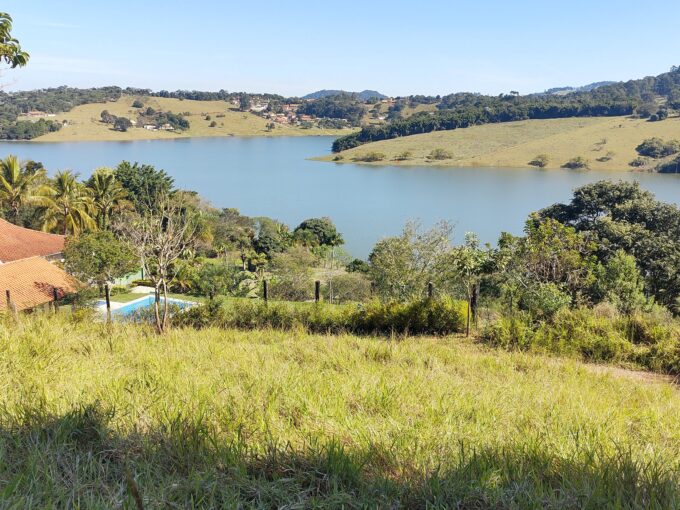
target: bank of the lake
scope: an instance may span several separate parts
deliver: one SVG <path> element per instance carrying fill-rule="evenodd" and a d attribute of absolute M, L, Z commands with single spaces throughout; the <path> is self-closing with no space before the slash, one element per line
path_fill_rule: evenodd
<path fill-rule="evenodd" d="M 306 159 L 318 154 L 329 153 L 333 138 L 327 137 L 233 137 L 125 142 L 33 143 L 16 142 L 0 144 L 0 156 L 11 154 L 40 161 L 52 172 L 61 169 L 72 169 L 87 177 L 98 166 L 114 166 L 123 160 L 145 162 L 166 170 L 181 188 L 194 190 L 218 207 L 235 207 L 248 216 L 271 216 L 294 226 L 307 217 L 330 216 L 343 234 L 349 251 L 355 256 L 366 256 L 376 241 L 383 237 L 398 233 L 408 219 L 420 219 L 426 226 L 443 219 L 454 222 L 456 239 L 461 240 L 465 231 L 477 231 L 483 241 L 495 242 L 501 230 L 519 234 L 529 213 L 552 203 L 569 200 L 573 188 L 602 179 L 638 181 L 662 200 L 676 203 L 680 202 L 680 176 L 625 172 L 520 169 L 504 168 L 466 168 L 446 169 L 423 166 L 400 167 L 394 166 L 374 167 L 352 164 L 337 165 Z"/>
<path fill-rule="evenodd" d="M 445 167 L 497 167 L 528 168 L 537 155 L 546 155 L 546 169 L 558 169 L 572 158 L 580 157 L 587 161 L 590 168 L 596 170 L 630 171 L 629 163 L 638 156 L 635 148 L 645 139 L 656 137 L 666 140 L 680 139 L 680 116 L 657 122 L 627 117 L 587 117 L 521 121 L 489 124 L 460 129 L 407 136 L 365 144 L 336 154 L 328 154 L 317 158 L 322 161 L 334 161 L 338 163 L 355 162 L 376 166 L 410 166 L 415 165 Z"/>

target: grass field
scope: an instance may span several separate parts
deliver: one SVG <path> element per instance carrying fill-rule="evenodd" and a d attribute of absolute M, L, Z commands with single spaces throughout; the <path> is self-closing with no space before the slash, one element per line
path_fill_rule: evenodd
<path fill-rule="evenodd" d="M 144 327 L 70 322 L 64 317 L 23 317 L 20 324 L 0 323 L 0 496 L 2 508 L 444 508 L 680 508 L 680 392 L 672 384 L 563 360 L 487 350 L 460 338 L 410 338 L 402 341 L 344 336 L 322 336 L 270 331 L 175 330 L 160 338 Z"/>
<path fill-rule="evenodd" d="M 250 113 L 231 111 L 232 105 L 223 101 L 199 101 L 152 97 L 123 96 L 115 102 L 81 105 L 68 112 L 58 114 L 53 120 L 61 121 L 65 120 L 69 123 L 59 131 L 36 138 L 35 141 L 55 142 L 72 141 L 119 140 L 170 139 L 182 137 L 250 136 L 283 136 L 338 135 L 350 133 L 350 129 L 341 130 L 305 129 L 277 124 L 273 131 L 267 131 L 266 126 L 270 121 Z M 145 107 L 149 106 L 157 110 L 179 113 L 189 112 L 190 129 L 179 133 L 164 131 L 149 131 L 142 128 L 132 128 L 125 132 L 114 131 L 111 126 L 100 122 L 100 113 L 106 109 L 113 115 L 126 117 L 136 121 L 138 110 L 131 106 L 135 99 L 140 99 Z M 210 128 L 211 121 L 218 123 L 216 127 Z M 210 115 L 212 120 L 205 120 L 206 115 Z M 225 117 L 215 117 L 219 114 Z"/>
<path fill-rule="evenodd" d="M 626 170 L 632 168 L 627 164 L 638 156 L 634 148 L 647 138 L 680 139 L 680 118 L 676 117 L 660 122 L 652 122 L 624 117 L 603 118 L 575 118 L 525 121 L 485 125 L 449 131 L 442 131 L 404 137 L 362 145 L 338 154 L 343 158 L 340 162 L 349 162 L 370 152 L 377 152 L 386 155 L 383 160 L 370 163 L 376 165 L 412 165 L 486 167 L 529 167 L 528 163 L 539 154 L 546 154 L 549 158 L 547 168 L 558 168 L 572 158 L 580 156 L 589 160 L 591 169 L 614 170 Z M 451 159 L 432 160 L 427 157 L 434 149 L 443 149 L 451 154 Z M 396 161 L 397 156 L 405 152 L 411 152 L 410 157 L 403 161 Z M 318 159 L 330 161 L 338 155 L 333 154 Z M 597 161 L 604 156 L 611 158 L 606 161 Z"/>

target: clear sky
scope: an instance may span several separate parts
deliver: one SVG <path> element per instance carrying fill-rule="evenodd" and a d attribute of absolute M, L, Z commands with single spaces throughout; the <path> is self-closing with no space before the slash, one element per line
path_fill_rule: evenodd
<path fill-rule="evenodd" d="M 84 0 L 5 0 L 0 8 L 14 17 L 14 33 L 32 57 L 27 69 L 4 72 L 2 80 L 7 89 L 28 89 L 64 85 L 84 87 L 114 85 L 173 90 L 184 89 L 271 92 L 298 96 L 322 88 L 352 90 L 375 89 L 389 95 L 434 94 L 469 91 L 495 94 L 512 90 L 529 93 L 556 86 L 579 85 L 602 80 L 624 80 L 659 74 L 680 63 L 680 0 L 573 0 L 564 3 L 545 0 L 486 1 L 426 0 L 355 1 L 291 0 L 238 1 L 122 0 L 115 2 Z"/>

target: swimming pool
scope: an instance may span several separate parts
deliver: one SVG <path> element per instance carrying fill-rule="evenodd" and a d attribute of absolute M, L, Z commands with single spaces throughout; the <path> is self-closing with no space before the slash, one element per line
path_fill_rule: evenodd
<path fill-rule="evenodd" d="M 127 318 L 142 314 L 152 311 L 155 299 L 153 295 L 148 295 L 127 303 L 111 303 L 111 313 L 113 317 L 120 317 Z M 168 298 L 168 305 L 180 310 L 186 309 L 196 305 L 195 302 L 172 298 Z M 97 302 L 97 308 L 106 314 L 106 303 L 104 299 Z M 164 300 L 161 296 L 159 305 L 163 308 Z"/>

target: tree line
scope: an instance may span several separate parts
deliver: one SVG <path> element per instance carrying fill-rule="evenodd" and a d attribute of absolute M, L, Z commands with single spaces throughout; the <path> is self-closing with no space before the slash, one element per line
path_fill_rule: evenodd
<path fill-rule="evenodd" d="M 361 131 L 339 138 L 333 143 L 332 150 L 338 152 L 371 142 L 433 131 L 458 129 L 480 124 L 535 119 L 577 117 L 630 115 L 636 113 L 642 117 L 654 120 L 666 119 L 668 109 L 680 109 L 680 71 L 674 66 L 670 72 L 657 76 L 607 85 L 587 91 L 580 91 L 564 95 L 534 94 L 522 96 L 516 93 L 491 96 L 472 93 L 459 93 L 443 96 L 439 102 L 432 97 L 413 96 L 413 103 L 437 102 L 437 112 L 422 112 L 405 119 L 400 117 L 398 108 L 390 117 L 391 121 L 384 125 L 364 127 Z M 662 107 L 657 104 L 657 99 L 661 101 Z M 401 106 L 408 101 L 403 99 Z"/>

